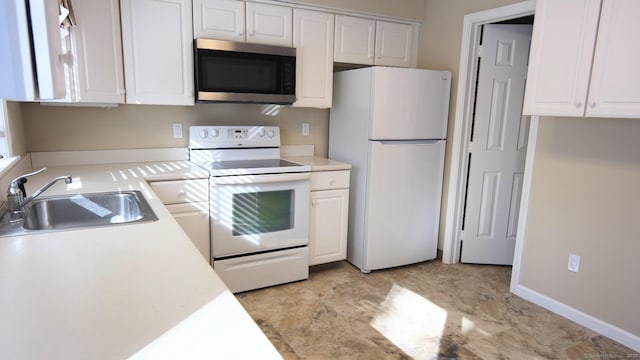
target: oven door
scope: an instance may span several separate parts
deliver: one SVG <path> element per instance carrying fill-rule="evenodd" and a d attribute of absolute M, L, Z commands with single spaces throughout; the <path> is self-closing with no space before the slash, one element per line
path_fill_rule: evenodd
<path fill-rule="evenodd" d="M 309 237 L 309 221 L 310 173 L 290 173 L 213 177 L 211 179 L 211 233 L 212 255 L 214 259 L 306 245 Z"/>

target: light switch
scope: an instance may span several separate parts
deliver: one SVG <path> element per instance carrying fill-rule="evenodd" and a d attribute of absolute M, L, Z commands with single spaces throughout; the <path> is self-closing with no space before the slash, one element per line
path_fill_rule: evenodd
<path fill-rule="evenodd" d="M 305 136 L 309 136 L 310 130 L 310 128 L 309 123 L 303 123 L 302 126 L 302 135 Z"/>

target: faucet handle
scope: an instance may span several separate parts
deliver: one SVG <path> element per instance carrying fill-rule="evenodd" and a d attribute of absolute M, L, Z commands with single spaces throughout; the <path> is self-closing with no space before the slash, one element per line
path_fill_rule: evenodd
<path fill-rule="evenodd" d="M 19 189 L 22 193 L 23 197 L 26 197 L 26 190 L 24 185 L 27 181 L 28 180 L 24 177 L 17 179 L 17 185 Z"/>
<path fill-rule="evenodd" d="M 27 181 L 27 177 L 31 176 L 36 175 L 46 170 L 46 167 L 44 167 L 39 170 L 19 176 L 12 180 L 7 191 L 7 195 L 17 195 L 17 187 L 22 193 L 23 197 L 26 197 L 26 193 L 24 185 Z"/>

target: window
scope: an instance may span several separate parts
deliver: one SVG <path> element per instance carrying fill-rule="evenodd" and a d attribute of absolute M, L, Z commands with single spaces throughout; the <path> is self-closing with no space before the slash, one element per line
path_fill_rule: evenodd
<path fill-rule="evenodd" d="M 0 177 L 4 176 L 6 173 L 20 158 L 19 156 L 13 156 L 12 151 L 11 133 L 9 123 L 9 112 L 7 102 L 6 100 L 0 100 Z"/>
<path fill-rule="evenodd" d="M 0 159 L 7 159 L 12 157 L 11 150 L 10 138 L 8 122 L 8 109 L 6 100 L 0 100 Z"/>

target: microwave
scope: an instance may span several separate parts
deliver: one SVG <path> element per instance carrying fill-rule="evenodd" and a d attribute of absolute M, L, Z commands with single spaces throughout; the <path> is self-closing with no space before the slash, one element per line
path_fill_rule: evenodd
<path fill-rule="evenodd" d="M 292 104 L 296 99 L 295 95 L 296 81 L 296 50 L 293 48 L 198 38 L 194 40 L 194 57 L 195 93 L 197 102 L 237 102 L 279 104 Z"/>

